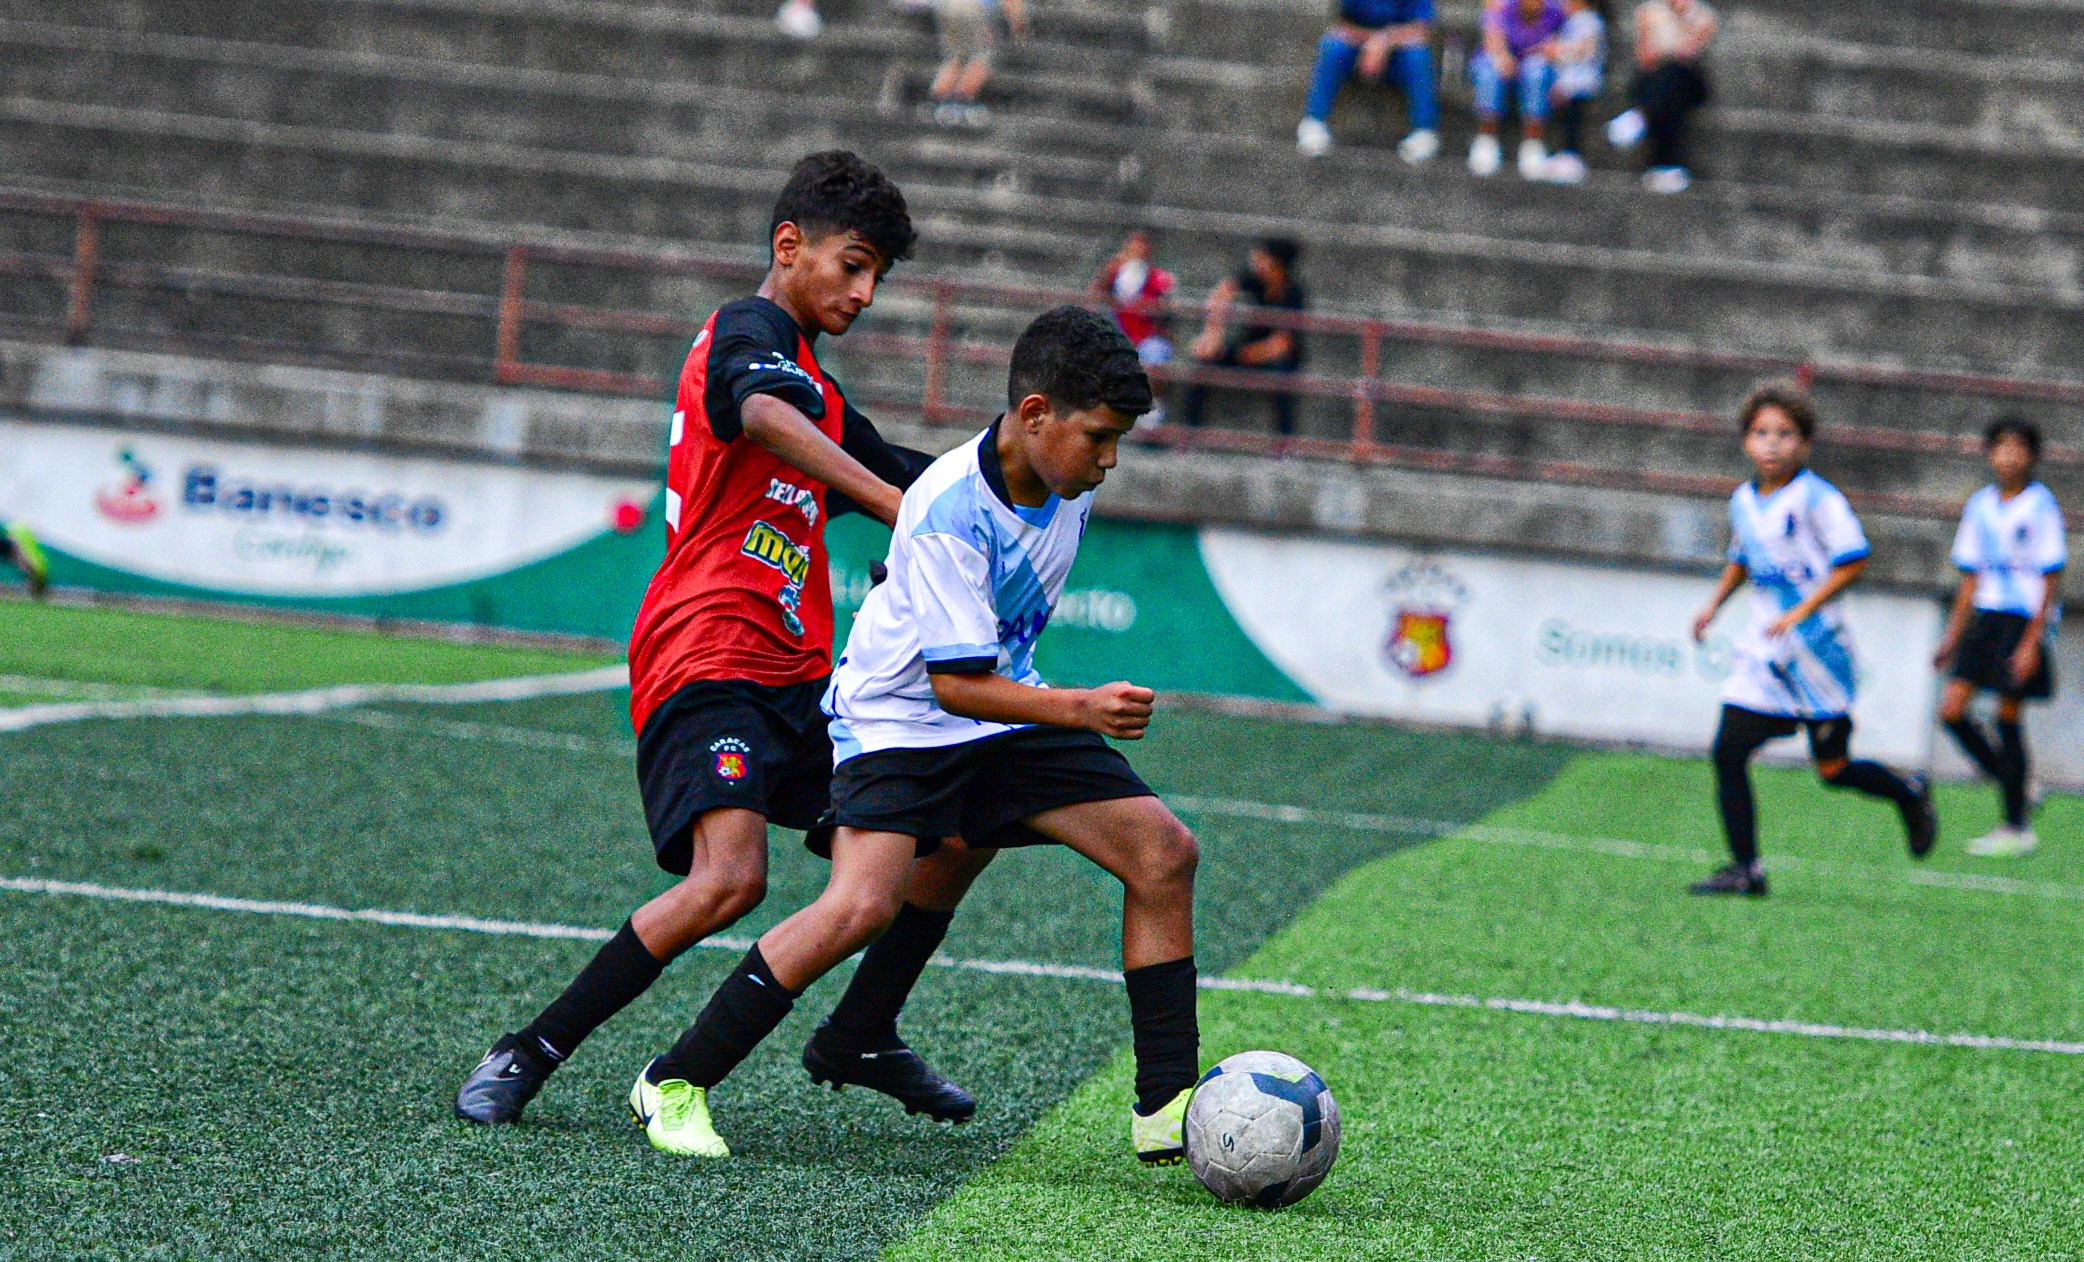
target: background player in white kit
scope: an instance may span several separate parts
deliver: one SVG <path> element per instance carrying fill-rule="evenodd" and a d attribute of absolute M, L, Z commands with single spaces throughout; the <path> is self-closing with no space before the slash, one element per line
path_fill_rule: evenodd
<path fill-rule="evenodd" d="M 2021 700 L 2050 698 L 2054 679 L 2046 639 L 2060 616 L 2059 579 L 2067 558 L 2065 521 L 2051 491 L 2033 477 L 2042 441 L 2038 427 L 2022 417 L 2003 417 L 1992 423 L 1985 434 L 1986 453 L 1998 481 L 1978 491 L 1966 504 L 1952 551 L 1952 560 L 1965 574 L 1934 661 L 1952 672 L 1941 706 L 1941 718 L 1963 749 L 2000 785 L 2005 820 L 1999 827 L 1967 844 L 1971 855 L 2014 857 L 2031 852 L 2038 844 L 2030 822 L 2028 757 L 2019 715 Z M 1993 747 L 1967 708 L 1977 689 L 1998 693 L 1997 747 Z"/>
<path fill-rule="evenodd" d="M 1744 449 L 1758 473 L 1732 495 L 1730 560 L 1714 593 L 1694 620 L 1693 637 L 1701 641 L 1720 607 L 1747 581 L 1754 587 L 1754 615 L 1738 640 L 1713 753 L 1718 801 L 1733 861 L 1690 889 L 1697 894 L 1765 895 L 1768 883 L 1757 850 L 1755 801 L 1748 774 L 1749 760 L 1764 743 L 1806 727 L 1816 768 L 1825 784 L 1888 799 L 1900 809 L 1913 857 L 1928 855 L 1938 832 L 1929 786 L 1922 776 L 1900 776 L 1878 763 L 1849 758 L 1856 676 L 1851 641 L 1835 599 L 1863 573 L 1871 549 L 1845 495 L 1806 467 L 1817 422 L 1806 396 L 1793 386 L 1774 384 L 1753 391 L 1740 412 Z"/>
<path fill-rule="evenodd" d="M 1056 841 L 1093 860 L 1124 884 L 1123 961 L 1138 1066 L 1131 1144 L 1146 1164 L 1180 1161 L 1185 1108 L 1199 1074 L 1192 903 L 1198 854 L 1195 839 L 1103 738 L 1138 739 L 1151 720 L 1153 692 L 1121 681 L 1090 689 L 1048 688 L 1033 668 L 1034 647 L 1064 587 L 1092 508 L 1092 494 L 1114 463 L 1118 443 L 1153 400 L 1137 353 L 1111 318 L 1065 306 L 1039 316 L 1015 343 L 1009 382 L 1009 410 L 983 434 L 937 459 L 906 492 L 894 529 L 886 581 L 870 592 L 825 695 L 835 759 L 830 817 L 806 836 L 806 845 L 833 861 L 829 883 L 817 900 L 760 937 L 681 1041 L 632 1086 L 631 1108 L 662 1148 L 721 1156 L 729 1151 L 712 1126 L 706 1097 L 787 1014 L 804 988 L 883 933 L 900 909 L 915 859 L 966 837 L 976 851 Z"/>

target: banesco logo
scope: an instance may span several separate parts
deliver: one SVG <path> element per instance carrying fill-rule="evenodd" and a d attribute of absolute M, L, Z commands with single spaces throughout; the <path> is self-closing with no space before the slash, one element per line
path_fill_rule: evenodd
<path fill-rule="evenodd" d="M 191 512 L 221 512 L 250 520 L 390 531 L 410 531 L 429 535 L 441 529 L 449 514 L 441 501 L 429 495 L 414 499 L 401 493 L 357 490 L 338 491 L 322 486 L 295 487 L 282 483 L 261 482 L 227 475 L 212 465 L 193 464 L 184 473 L 181 503 Z"/>

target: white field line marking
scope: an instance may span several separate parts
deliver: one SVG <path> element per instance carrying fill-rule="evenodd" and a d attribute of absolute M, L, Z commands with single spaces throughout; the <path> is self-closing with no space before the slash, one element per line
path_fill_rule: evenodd
<path fill-rule="evenodd" d="M 218 717 L 252 715 L 309 715 L 380 702 L 459 704 L 523 700 L 608 690 L 627 686 L 627 667 L 619 665 L 563 674 L 516 677 L 453 685 L 345 685 L 295 692 L 238 696 L 192 696 L 62 703 L 0 710 L 0 732 L 14 732 L 51 724 L 99 719 L 128 719 L 162 717 Z"/>
<path fill-rule="evenodd" d="M 1199 983 L 1202 989 L 1310 998 L 1477 1009 L 1573 1019 L 1766 1033 L 1815 1038 L 2084 1055 L 2084 1042 L 1914 1030 L 1842 1026 L 1835 1024 L 1629 1009 L 1593 1004 L 1365 988 L 1335 989 L 1264 979 L 1205 977 Z M 190 892 L 110 887 L 97 884 L 25 878 L 0 878 L 0 889 L 17 892 L 168 905 L 231 912 L 371 923 L 399 927 L 589 941 L 606 941 L 614 935 L 609 930 L 559 924 L 336 907 L 298 902 L 253 900 Z M 979 960 L 937 956 L 930 962 L 941 967 L 994 974 L 1122 983 L 1120 971 L 1096 967 L 1015 960 Z M 751 947 L 749 939 L 712 936 L 697 947 L 744 952 Z"/>
<path fill-rule="evenodd" d="M 73 700 L 132 700 L 142 698 L 188 697 L 206 695 L 197 691 L 164 689 L 147 686 L 84 682 L 64 679 L 0 674 L 0 692 L 22 696 L 55 697 Z"/>

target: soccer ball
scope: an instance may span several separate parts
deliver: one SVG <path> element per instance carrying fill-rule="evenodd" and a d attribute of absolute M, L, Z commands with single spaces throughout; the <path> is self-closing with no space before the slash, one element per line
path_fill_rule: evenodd
<path fill-rule="evenodd" d="M 1303 1062 L 1278 1052 L 1252 1051 L 1231 1056 L 1209 1071 L 1196 1087 L 1184 1121 L 1185 1160 L 1198 1179 L 1219 1201 L 1271 1208 L 1299 1202 L 1324 1180 L 1334 1163 L 1340 1143 L 1340 1113 L 1336 1102 L 1323 1080 Z"/>

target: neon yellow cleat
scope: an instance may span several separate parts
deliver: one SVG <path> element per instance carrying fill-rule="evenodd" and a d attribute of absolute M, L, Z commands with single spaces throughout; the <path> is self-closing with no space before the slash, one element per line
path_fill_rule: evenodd
<path fill-rule="evenodd" d="M 1184 1158 L 1184 1120 L 1194 1090 L 1186 1088 L 1155 1112 L 1147 1116 L 1141 1114 L 1132 1106 L 1130 1127 L 1132 1143 L 1139 1161 L 1147 1165 L 1170 1165 L 1180 1163 Z"/>
<path fill-rule="evenodd" d="M 645 1129 L 653 1147 L 678 1156 L 726 1158 L 731 1154 L 726 1142 L 715 1132 L 707 1106 L 706 1091 L 682 1079 L 671 1079 L 655 1084 L 648 1079 L 649 1067 L 638 1075 L 628 1100 L 634 1122 Z"/>
<path fill-rule="evenodd" d="M 4 526 L 6 548 L 0 548 L 0 559 L 10 554 L 25 576 L 31 596 L 41 599 L 48 579 L 48 561 L 33 531 L 27 526 L 18 522 L 7 522 Z"/>

